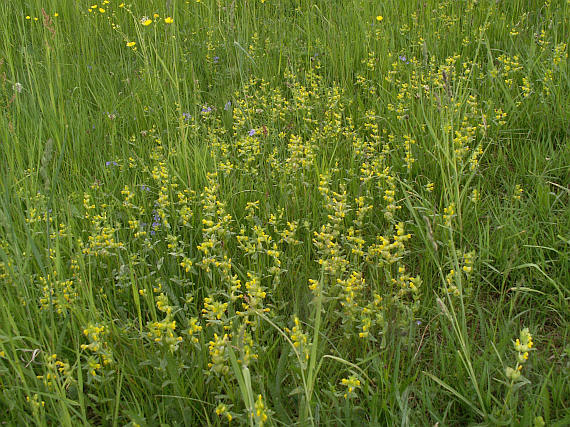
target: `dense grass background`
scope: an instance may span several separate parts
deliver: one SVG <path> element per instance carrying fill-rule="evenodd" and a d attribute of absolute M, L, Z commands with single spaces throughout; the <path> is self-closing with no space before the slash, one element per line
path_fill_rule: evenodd
<path fill-rule="evenodd" d="M 0 55 L 0 418 L 10 424 L 198 425 L 213 424 L 296 425 L 569 425 L 570 141 L 568 50 L 570 11 L 569 1 L 313 1 L 107 1 L 37 0 L 0 3 L 0 27 L 4 29 Z M 526 362 L 518 362 L 514 342 L 527 327 L 535 342 Z M 505 369 L 523 366 L 520 379 Z"/>

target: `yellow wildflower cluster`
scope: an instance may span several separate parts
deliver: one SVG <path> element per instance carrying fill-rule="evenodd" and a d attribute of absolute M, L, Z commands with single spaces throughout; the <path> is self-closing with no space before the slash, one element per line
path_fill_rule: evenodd
<path fill-rule="evenodd" d="M 221 403 L 216 407 L 215 411 L 216 415 L 220 416 L 221 417 L 225 417 L 229 424 L 233 419 L 233 417 L 228 408 L 225 404 Z"/>
<path fill-rule="evenodd" d="M 43 309 L 48 309 L 53 307 L 58 314 L 66 313 L 73 305 L 74 301 L 78 298 L 78 294 L 74 284 L 74 281 L 70 279 L 66 280 L 58 280 L 56 269 L 45 277 L 41 276 L 38 278 L 42 291 L 42 295 L 39 300 L 40 306 Z"/>
<path fill-rule="evenodd" d="M 52 390 L 57 390 L 55 388 L 66 389 L 75 381 L 73 375 L 73 370 L 70 364 L 66 361 L 58 360 L 57 354 L 50 354 L 44 358 L 45 370 L 44 374 L 36 377 L 41 380 L 42 380 L 47 389 Z"/>
<path fill-rule="evenodd" d="M 520 333 L 520 335 L 513 344 L 514 348 L 517 352 L 517 362 L 515 368 L 507 367 L 505 372 L 507 377 L 514 382 L 520 379 L 523 366 L 526 362 L 528 360 L 529 352 L 534 350 L 533 346 L 534 346 L 533 340 L 528 328 L 524 328 Z"/>
<path fill-rule="evenodd" d="M 211 360 L 208 364 L 209 369 L 213 372 L 220 375 L 224 375 L 228 374 L 229 370 L 227 349 L 229 344 L 229 337 L 226 333 L 221 337 L 215 334 L 213 340 L 209 342 L 208 348 Z"/>
<path fill-rule="evenodd" d="M 356 390 L 360 388 L 361 386 L 361 381 L 354 375 L 352 375 L 347 378 L 343 378 L 341 381 L 341 384 L 346 387 L 346 392 L 342 395 L 346 399 L 350 399 L 356 397 Z"/>
<path fill-rule="evenodd" d="M 113 364 L 113 356 L 109 345 L 105 338 L 108 334 L 108 330 L 106 326 L 98 324 L 94 324 L 90 323 L 83 331 L 83 335 L 88 339 L 89 344 L 81 344 L 81 350 L 88 351 L 87 364 L 87 369 L 90 376 L 95 377 L 105 368 Z"/>
<path fill-rule="evenodd" d="M 262 427 L 268 420 L 268 413 L 264 402 L 261 394 L 259 394 L 255 402 L 254 407 L 254 413 L 252 414 L 257 426 Z"/>
<path fill-rule="evenodd" d="M 295 315 L 293 319 L 294 325 L 292 329 L 286 328 L 285 330 L 289 335 L 297 353 L 298 353 L 300 359 L 301 367 L 305 368 L 309 358 L 310 347 L 309 340 L 307 334 L 303 332 L 299 318 Z"/>
<path fill-rule="evenodd" d="M 161 293 L 156 299 L 156 306 L 159 311 L 165 313 L 166 315 L 164 319 L 160 321 L 149 322 L 148 326 L 149 332 L 149 338 L 156 343 L 166 345 L 171 352 L 177 351 L 179 345 L 184 339 L 176 334 L 176 320 L 173 319 L 173 313 L 174 307 L 169 304 L 168 298 L 165 293 Z"/>

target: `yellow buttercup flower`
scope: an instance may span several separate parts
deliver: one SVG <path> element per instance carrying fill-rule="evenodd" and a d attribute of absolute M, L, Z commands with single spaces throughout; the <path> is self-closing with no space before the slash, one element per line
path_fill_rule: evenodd
<path fill-rule="evenodd" d="M 132 41 L 131 42 L 127 42 L 126 45 L 128 47 L 132 47 L 136 45 L 136 42 Z"/>
<path fill-rule="evenodd" d="M 168 18 L 164 18 L 166 19 L 164 20 L 166 24 L 170 24 L 174 22 L 172 21 L 174 21 L 172 17 L 166 17 Z"/>
<path fill-rule="evenodd" d="M 151 24 L 152 22 L 152 20 L 151 19 L 147 19 L 145 20 L 144 20 L 141 22 L 143 26 L 147 26 Z"/>
<path fill-rule="evenodd" d="M 380 22 L 384 19 L 382 15 L 378 15 L 377 17 L 376 15 L 376 19 L 379 23 Z"/>

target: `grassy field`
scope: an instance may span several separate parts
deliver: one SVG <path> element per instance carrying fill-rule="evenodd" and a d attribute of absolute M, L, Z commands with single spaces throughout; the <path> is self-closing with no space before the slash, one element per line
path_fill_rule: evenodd
<path fill-rule="evenodd" d="M 253 426 L 308 425 L 487 425 L 564 426 L 570 424 L 570 80 L 569 68 L 570 0 L 514 0 L 344 0 L 149 0 L 145 1 L 9 0 L 0 3 L 0 301 L 0 419 L 3 425 L 249 425 Z"/>

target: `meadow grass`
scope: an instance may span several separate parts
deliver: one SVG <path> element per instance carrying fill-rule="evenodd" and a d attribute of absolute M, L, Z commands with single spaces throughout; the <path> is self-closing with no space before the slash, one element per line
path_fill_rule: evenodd
<path fill-rule="evenodd" d="M 570 76 L 568 72 L 570 1 L 396 0 L 137 1 L 10 0 L 0 3 L 0 139 L 0 419 L 7 425 L 420 425 L 570 425 L 569 285 L 570 281 Z"/>

